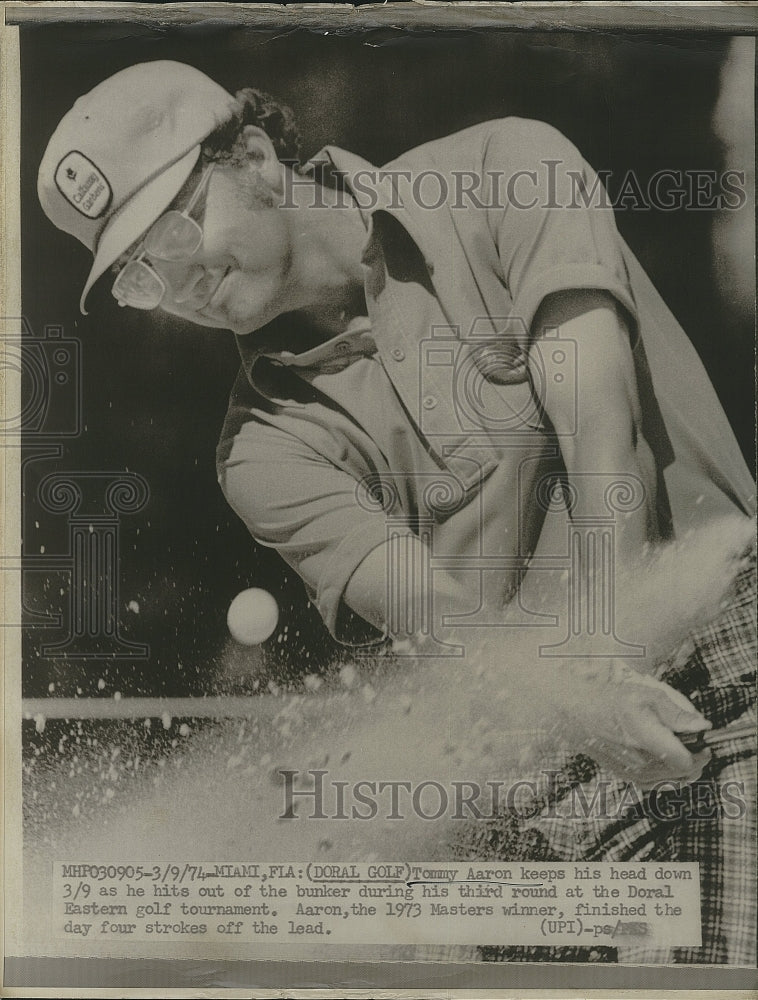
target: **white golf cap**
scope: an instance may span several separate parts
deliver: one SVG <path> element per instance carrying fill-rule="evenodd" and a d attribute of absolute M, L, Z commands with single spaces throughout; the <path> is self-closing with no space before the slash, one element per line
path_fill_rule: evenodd
<path fill-rule="evenodd" d="M 175 198 L 198 161 L 202 141 L 236 112 L 236 99 L 199 70 L 171 60 L 136 64 L 111 76 L 79 99 L 63 118 L 49 142 L 38 173 L 38 195 L 44 211 L 58 228 L 76 237 L 93 252 L 94 261 L 81 296 L 80 307 L 84 314 L 86 297 L 96 280 L 147 230 Z"/>

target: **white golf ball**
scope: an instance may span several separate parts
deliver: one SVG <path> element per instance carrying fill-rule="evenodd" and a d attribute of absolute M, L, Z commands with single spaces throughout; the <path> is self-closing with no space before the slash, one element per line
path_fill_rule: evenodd
<path fill-rule="evenodd" d="M 257 645 L 269 638 L 276 628 L 279 617 L 278 605 L 271 594 L 261 588 L 249 588 L 239 593 L 231 603 L 227 616 L 227 622 L 230 633 L 236 641 L 244 645 Z"/>

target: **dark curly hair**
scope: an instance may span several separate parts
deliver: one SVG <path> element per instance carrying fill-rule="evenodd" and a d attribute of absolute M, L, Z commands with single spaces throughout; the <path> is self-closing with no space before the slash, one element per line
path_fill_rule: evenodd
<path fill-rule="evenodd" d="M 292 110 L 263 91 L 252 88 L 245 88 L 235 93 L 239 109 L 232 118 L 217 128 L 203 143 L 203 157 L 206 162 L 224 162 L 235 165 L 244 161 L 245 153 L 241 140 L 241 133 L 245 125 L 251 124 L 259 127 L 266 132 L 280 161 L 295 167 L 300 163 L 300 134 Z"/>

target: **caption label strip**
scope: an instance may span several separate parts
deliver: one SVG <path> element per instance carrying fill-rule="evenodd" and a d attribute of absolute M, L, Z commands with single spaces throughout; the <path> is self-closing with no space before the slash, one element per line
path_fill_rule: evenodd
<path fill-rule="evenodd" d="M 701 945 L 699 864 L 695 863 L 497 863 L 352 864 L 300 863 L 183 863 L 147 862 L 96 864 L 74 862 L 55 864 L 53 921 L 54 937 L 118 940 L 186 941 L 193 939 L 254 941 L 390 944 L 425 943 L 616 946 L 626 944 L 694 946 Z"/>

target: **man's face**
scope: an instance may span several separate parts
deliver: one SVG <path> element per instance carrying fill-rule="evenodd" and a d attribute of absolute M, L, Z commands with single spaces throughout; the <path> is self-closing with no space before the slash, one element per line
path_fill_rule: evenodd
<path fill-rule="evenodd" d="M 202 228 L 203 236 L 201 246 L 189 260 L 169 262 L 145 257 L 166 284 L 166 290 L 159 309 L 202 326 L 229 330 L 244 335 L 260 328 L 282 313 L 295 308 L 296 296 L 292 281 L 292 243 L 285 213 L 278 209 L 270 188 L 254 165 L 229 166 L 219 164 L 212 171 L 203 198 L 191 213 Z M 198 182 L 200 172 L 195 170 L 171 207 L 183 210 Z"/>

